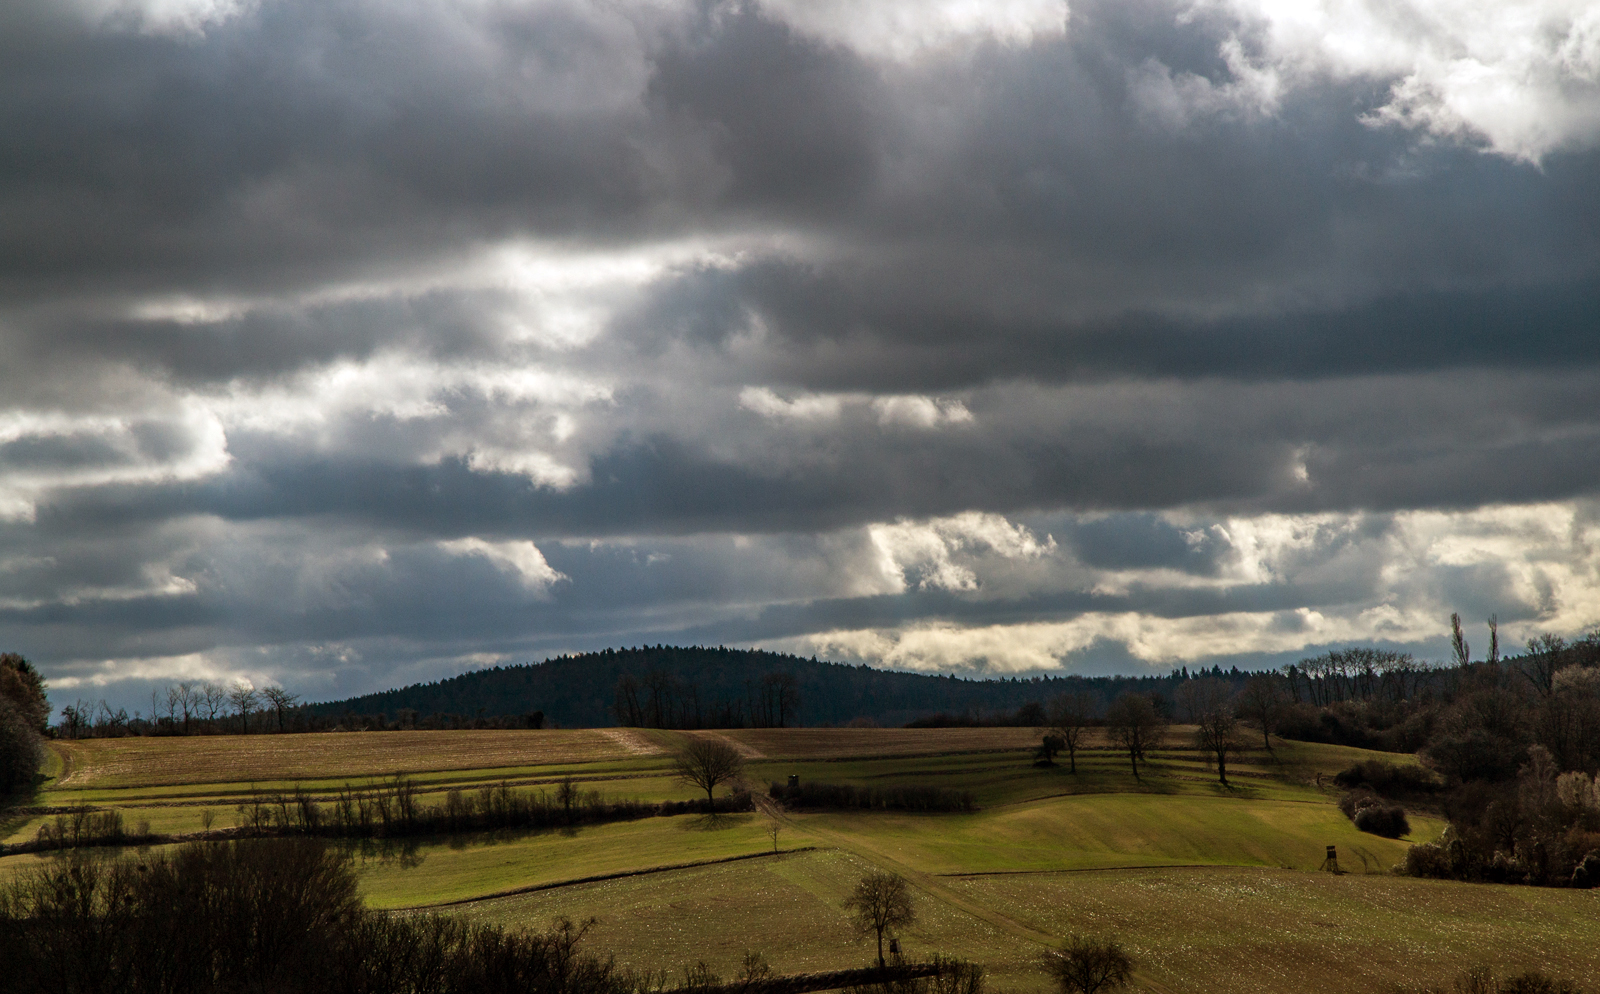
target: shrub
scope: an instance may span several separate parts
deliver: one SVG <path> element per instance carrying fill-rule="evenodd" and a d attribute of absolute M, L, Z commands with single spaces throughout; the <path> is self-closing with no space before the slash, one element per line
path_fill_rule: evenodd
<path fill-rule="evenodd" d="M 1055 978 L 1063 994 L 1096 994 L 1100 991 L 1111 991 L 1125 986 L 1132 977 L 1132 961 L 1114 939 L 1098 940 L 1079 935 L 1071 935 L 1060 952 L 1047 960 L 1048 968 Z"/>
<path fill-rule="evenodd" d="M 1390 838 L 1398 838 L 1410 832 L 1409 824 L 1403 807 L 1385 801 L 1368 787 L 1359 787 L 1345 793 L 1339 800 L 1338 805 L 1343 813 L 1353 821 L 1357 828 L 1363 831 Z"/>
<path fill-rule="evenodd" d="M 1436 793 L 1442 786 L 1429 771 L 1419 766 L 1395 764 L 1375 759 L 1360 762 L 1340 772 L 1333 778 L 1336 784 L 1347 789 L 1365 786 L 1384 796 Z"/>
<path fill-rule="evenodd" d="M 1397 805 L 1372 805 L 1359 810 L 1354 820 L 1356 827 L 1362 831 L 1388 838 L 1397 839 L 1410 833 L 1410 829 L 1407 817 L 1403 808 Z"/>

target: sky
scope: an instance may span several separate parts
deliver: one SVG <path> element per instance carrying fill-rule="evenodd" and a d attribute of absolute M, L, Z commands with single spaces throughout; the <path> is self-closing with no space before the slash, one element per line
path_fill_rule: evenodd
<path fill-rule="evenodd" d="M 1372 644 L 1444 659 L 1452 611 L 1481 659 L 1491 613 L 1507 648 L 1542 630 L 1577 635 L 1600 620 L 1600 5 L 1574 0 L 15 0 L 0 11 L 0 645 L 38 663 L 58 705 L 83 696 L 135 707 L 168 680 L 241 680 L 327 699 L 567 652 L 656 643 L 759 647 L 898 669 L 983 676 L 1272 667 L 1340 645 Z"/>

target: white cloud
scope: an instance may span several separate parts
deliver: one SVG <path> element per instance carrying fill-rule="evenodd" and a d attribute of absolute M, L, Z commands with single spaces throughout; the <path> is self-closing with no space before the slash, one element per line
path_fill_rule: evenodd
<path fill-rule="evenodd" d="M 11 411 L 0 414 L 0 443 L 21 447 L 83 447 L 93 451 L 91 456 L 69 460 L 28 462 L 0 467 L 0 520 L 33 520 L 38 504 L 59 488 L 197 480 L 224 470 L 231 462 L 224 425 L 207 404 L 197 398 L 183 398 L 164 411 L 137 416 L 70 415 L 58 412 Z"/>
<path fill-rule="evenodd" d="M 879 569 L 894 591 L 904 591 L 908 587 L 907 573 L 916 574 L 918 587 L 959 591 L 975 590 L 981 585 L 976 570 L 978 556 L 984 552 L 1004 559 L 1036 559 L 1055 553 L 1056 541 L 1048 534 L 1042 542 L 1025 526 L 1014 525 L 1001 515 L 978 512 L 967 512 L 955 516 L 916 522 L 903 519 L 892 524 L 870 525 L 868 534 L 879 555 Z"/>
<path fill-rule="evenodd" d="M 850 409 L 866 408 L 880 425 L 887 427 L 904 427 L 930 429 L 943 425 L 964 424 L 974 420 L 970 410 L 958 399 L 915 394 L 874 396 L 860 393 L 801 393 L 787 400 L 768 387 L 746 386 L 739 394 L 739 407 L 772 419 L 819 423 L 837 421 Z"/>
<path fill-rule="evenodd" d="M 256 7 L 256 0 L 71 0 L 81 15 L 92 24 L 105 29 L 125 29 L 153 35 L 182 36 L 200 36 L 210 29 L 248 12 Z"/>
<path fill-rule="evenodd" d="M 808 421 L 836 420 L 843 410 L 845 399 L 842 395 L 803 394 L 787 401 L 767 387 L 748 386 L 742 389 L 739 395 L 740 407 L 769 418 Z"/>
<path fill-rule="evenodd" d="M 1238 32 L 1223 46 L 1237 83 L 1227 85 L 1258 91 L 1269 79 L 1275 86 L 1316 85 L 1320 78 L 1363 78 L 1390 84 L 1387 101 L 1371 114 L 1368 123 L 1397 125 L 1440 138 L 1472 141 L 1506 157 L 1533 162 L 1556 150 L 1590 148 L 1600 141 L 1600 7 L 1588 0 L 1198 0 L 1194 11 L 1220 10 L 1238 20 Z M 1216 105 L 1217 91 L 1188 80 L 1174 80 L 1168 105 L 1200 112 Z M 1146 93 L 1161 96 L 1159 71 L 1146 82 Z"/>
<path fill-rule="evenodd" d="M 533 542 L 522 540 L 490 542 L 474 537 L 438 542 L 439 549 L 456 556 L 483 556 L 497 567 L 517 574 L 524 588 L 543 595 L 555 583 L 569 578 L 548 565 L 542 553 Z"/>
<path fill-rule="evenodd" d="M 926 52 L 990 39 L 1007 45 L 1026 45 L 1041 37 L 1058 37 L 1065 31 L 1069 12 L 1066 0 L 877 0 L 868 3 L 857 0 L 761 0 L 762 11 L 800 32 L 831 44 L 844 46 L 870 58 L 906 61 Z"/>
<path fill-rule="evenodd" d="M 1230 546 L 1219 577 L 1193 577 L 1168 570 L 1087 573 L 1087 584 L 1102 594 L 1125 595 L 1137 583 L 1145 595 L 1170 588 L 1294 587 L 1330 575 L 1371 588 L 1367 597 L 1348 603 L 1316 603 L 1285 610 L 1242 611 L 1169 617 L 1139 611 L 1089 612 L 1067 619 L 1013 624 L 964 625 L 950 620 L 920 621 L 901 627 L 824 631 L 799 641 L 814 652 L 839 654 L 894 668 L 939 671 L 970 669 L 1007 672 L 1055 668 L 1098 643 L 1116 644 L 1143 664 L 1156 668 L 1238 656 L 1291 653 L 1331 644 L 1381 642 L 1411 646 L 1442 639 L 1450 612 L 1462 609 L 1439 582 L 1441 569 L 1484 567 L 1507 579 L 1497 611 L 1532 617 L 1501 625 L 1502 646 L 1508 650 L 1540 631 L 1574 634 L 1600 623 L 1600 523 L 1577 504 L 1547 504 L 1486 507 L 1464 512 L 1416 511 L 1398 513 L 1376 529 L 1364 514 L 1278 515 L 1231 519 L 1195 529 L 1194 535 L 1218 538 Z M 962 545 L 984 545 L 1007 557 L 1038 557 L 1054 549 L 998 515 L 974 515 L 873 528 L 884 574 L 905 584 L 906 571 L 921 574 L 920 587 L 975 590 L 978 575 L 955 555 Z M 1492 599 L 1497 592 L 1488 589 L 1472 595 Z M 1060 579 L 1046 575 L 1041 592 Z"/>

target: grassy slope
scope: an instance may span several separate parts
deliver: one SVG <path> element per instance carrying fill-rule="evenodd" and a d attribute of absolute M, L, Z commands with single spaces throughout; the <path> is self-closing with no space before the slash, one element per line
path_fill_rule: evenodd
<path fill-rule="evenodd" d="M 989 962 L 1003 990 L 1041 990 L 1038 953 L 1072 928 L 1120 935 L 1139 955 L 1146 990 L 1284 991 L 1325 989 L 1332 976 L 1351 991 L 1380 990 L 1396 978 L 1435 978 L 1476 957 L 1529 963 L 1546 956 L 1576 979 L 1597 972 L 1594 895 L 1301 872 L 1319 864 L 1326 844 L 1337 844 L 1348 869 L 1382 868 L 1398 860 L 1406 845 L 1356 832 L 1331 803 L 1337 792 L 1316 780 L 1371 754 L 1337 747 L 1292 744 L 1239 757 L 1227 789 L 1177 735 L 1136 782 L 1121 756 L 1101 748 L 1079 755 L 1079 773 L 1030 766 L 1027 730 L 806 730 L 726 732 L 747 754 L 754 787 L 789 775 L 873 785 L 914 783 L 973 790 L 983 808 L 975 814 L 794 813 L 780 826 L 781 847 L 820 846 L 811 852 L 675 870 L 474 902 L 454 909 L 475 917 L 543 927 L 554 914 L 601 918 L 592 940 L 633 965 L 661 967 L 701 958 L 728 974 L 746 949 L 760 949 L 783 971 L 861 963 L 868 950 L 850 938 L 839 902 L 858 875 L 874 865 L 904 872 L 918 889 L 922 920 L 907 936 L 913 950 L 940 949 Z M 568 773 L 602 794 L 656 799 L 694 794 L 671 781 L 665 754 L 685 733 L 643 732 L 619 736 L 574 732 L 368 734 L 316 737 L 321 752 L 291 738 L 141 740 L 69 745 L 70 775 L 48 785 L 39 802 L 111 804 L 160 831 L 194 829 L 208 806 L 228 826 L 239 796 L 301 784 L 318 792 L 369 782 L 403 768 L 432 790 L 509 780 L 533 791 Z M 772 847 L 764 814 L 709 822 L 691 815 L 546 833 L 368 846 L 359 858 L 363 892 L 374 906 L 398 908 L 454 901 L 585 877 L 766 852 Z M 1434 819 L 1413 816 L 1415 838 L 1429 838 L 1443 826 Z M 0 876 L 37 862 L 32 856 L 0 859 Z M 235 760 L 258 781 L 227 779 Z M 215 758 L 200 761 L 192 743 L 211 746 Z M 11 833 L 31 836 L 38 818 Z"/>
<path fill-rule="evenodd" d="M 1504 970 L 1539 968 L 1593 984 L 1600 966 L 1594 949 L 1600 933 L 1595 895 L 1580 892 L 1453 884 L 1401 878 L 1226 867 L 1207 869 L 1021 874 L 966 878 L 955 886 L 1024 930 L 1056 937 L 1074 931 L 1118 936 L 1140 963 L 1140 989 L 1228 994 L 1289 994 L 1335 990 L 1352 994 L 1387 992 L 1397 983 L 1447 978 L 1468 964 L 1490 963 Z M 725 977 L 733 972 L 746 949 L 760 950 L 783 972 L 861 963 L 871 956 L 870 945 L 853 937 L 838 906 L 856 878 L 873 865 L 849 852 L 823 851 L 595 883 L 482 902 L 463 909 L 471 917 L 526 927 L 545 928 L 554 917 L 598 918 L 591 940 L 635 968 L 674 968 L 701 958 Z M 1046 946 L 922 893 L 918 898 L 919 921 L 903 936 L 912 955 L 939 950 L 985 961 L 997 989 L 1019 992 L 1047 990 L 1047 978 L 1037 966 Z"/>

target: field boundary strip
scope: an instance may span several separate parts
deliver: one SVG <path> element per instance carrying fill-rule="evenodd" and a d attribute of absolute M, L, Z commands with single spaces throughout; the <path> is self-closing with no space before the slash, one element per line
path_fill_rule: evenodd
<path fill-rule="evenodd" d="M 595 875 L 520 887 L 468 898 L 414 905 L 393 909 L 397 911 L 412 911 L 459 906 L 590 883 L 600 882 L 755 859 L 812 852 L 822 847 L 804 846 L 788 849 L 751 853 Z"/>
<path fill-rule="evenodd" d="M 1084 873 L 1118 871 L 1212 870 L 1261 869 L 1290 869 L 1282 867 L 1251 866 L 1239 864 L 1136 864 L 1101 867 L 1053 868 L 936 873 L 930 875 L 943 878 L 963 878 L 1014 875 L 1030 875 L 1064 873 Z"/>

